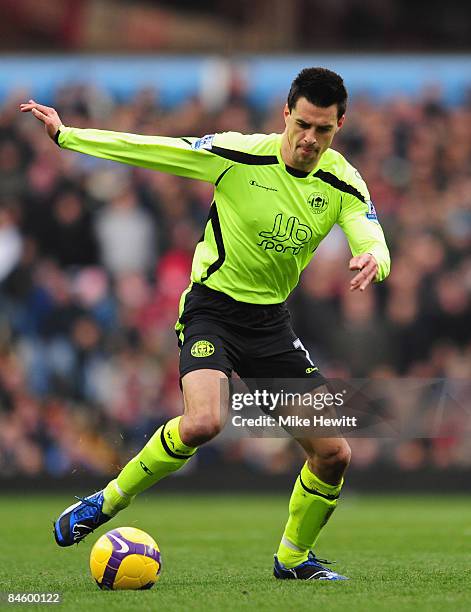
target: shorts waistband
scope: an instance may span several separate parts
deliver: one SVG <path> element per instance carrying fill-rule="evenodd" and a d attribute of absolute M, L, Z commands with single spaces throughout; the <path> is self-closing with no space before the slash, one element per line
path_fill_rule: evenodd
<path fill-rule="evenodd" d="M 230 296 L 220 291 L 215 290 L 199 283 L 194 282 L 190 291 L 198 295 L 210 296 L 215 299 L 219 300 L 224 303 L 232 305 L 242 309 L 250 310 L 260 312 L 277 312 L 281 310 L 285 310 L 287 306 L 285 301 L 280 303 L 272 304 L 257 304 L 244 302 L 236 300 Z"/>

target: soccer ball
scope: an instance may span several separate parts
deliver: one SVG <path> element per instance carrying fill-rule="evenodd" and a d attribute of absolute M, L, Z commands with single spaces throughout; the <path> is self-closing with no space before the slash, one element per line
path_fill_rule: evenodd
<path fill-rule="evenodd" d="M 121 527 L 110 531 L 99 538 L 92 548 L 90 556 L 90 568 L 92 576 L 101 589 L 109 590 L 138 589 L 150 589 L 160 577 L 161 565 L 161 557 L 159 547 L 152 537 L 140 529 L 129 527 Z"/>

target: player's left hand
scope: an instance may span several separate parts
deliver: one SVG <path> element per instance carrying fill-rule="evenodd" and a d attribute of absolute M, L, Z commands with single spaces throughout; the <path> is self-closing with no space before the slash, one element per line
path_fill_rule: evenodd
<path fill-rule="evenodd" d="M 358 269 L 359 271 L 350 282 L 350 290 L 354 291 L 359 288 L 363 292 L 369 284 L 375 279 L 378 271 L 378 265 L 374 257 L 370 253 L 365 253 L 351 258 L 349 265 L 349 269 L 353 271 Z"/>
<path fill-rule="evenodd" d="M 20 104 L 20 111 L 24 113 L 27 112 L 31 112 L 35 118 L 42 122 L 45 126 L 46 131 L 50 138 L 54 140 L 56 133 L 61 126 L 62 122 L 58 114 L 54 108 L 45 106 L 38 103 L 31 99 L 26 103 Z"/>

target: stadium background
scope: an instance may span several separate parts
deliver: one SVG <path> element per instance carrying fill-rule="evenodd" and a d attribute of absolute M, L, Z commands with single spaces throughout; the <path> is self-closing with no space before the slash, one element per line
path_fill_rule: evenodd
<path fill-rule="evenodd" d="M 187 2 L 43 1 L 39 12 L 29 0 L 2 1 L 0 84 L 0 477 L 2 489 L 57 488 L 100 485 L 126 461 L 161 422 L 181 412 L 174 327 L 179 295 L 187 285 L 192 253 L 206 218 L 211 197 L 211 186 L 57 150 L 34 119 L 18 114 L 18 103 L 32 96 L 57 108 L 65 124 L 169 136 L 196 135 L 228 130 L 273 132 L 283 130 L 281 106 L 291 79 L 304 65 L 325 65 L 343 74 L 351 94 L 347 122 L 334 144 L 360 170 L 369 187 L 391 249 L 393 267 L 387 282 L 362 295 L 348 293 L 348 248 L 340 232 L 334 232 L 317 254 L 290 302 L 295 328 L 325 375 L 349 377 L 470 379 L 471 369 L 471 69 L 469 19 L 464 4 L 428 2 L 425 18 L 422 2 L 260 2 L 244 3 L 202 2 L 196 17 Z M 352 490 L 465 490 L 471 471 L 471 437 L 465 410 L 443 419 L 439 434 L 417 438 L 352 440 L 353 456 L 348 482 Z M 286 492 L 302 459 L 295 445 L 287 440 L 221 439 L 203 447 L 189 469 L 159 485 L 166 489 L 264 488 Z"/>

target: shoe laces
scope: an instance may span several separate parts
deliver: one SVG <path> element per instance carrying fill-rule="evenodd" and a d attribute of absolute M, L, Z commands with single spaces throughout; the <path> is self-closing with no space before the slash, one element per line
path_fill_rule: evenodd
<path fill-rule="evenodd" d="M 324 564 L 331 565 L 336 563 L 336 561 L 330 561 L 326 559 L 323 559 L 317 558 L 315 554 L 311 551 L 310 551 L 308 555 L 308 561 L 313 561 L 317 563 L 318 564 Z"/>
<path fill-rule="evenodd" d="M 79 509 L 75 512 L 78 519 L 88 518 L 92 519 L 94 523 L 98 523 L 101 510 L 99 503 L 91 499 L 85 497 L 75 496 L 77 499 L 86 505 L 86 508 Z M 88 516 L 86 511 L 91 507 L 95 508 L 98 512 Z"/>

